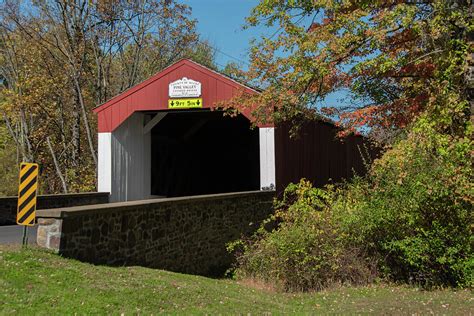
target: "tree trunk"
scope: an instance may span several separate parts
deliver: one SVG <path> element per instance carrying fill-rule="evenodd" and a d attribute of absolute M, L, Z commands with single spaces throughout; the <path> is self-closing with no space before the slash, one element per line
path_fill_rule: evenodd
<path fill-rule="evenodd" d="M 79 103 L 81 109 L 82 115 L 83 120 L 90 151 L 94 162 L 94 165 L 97 166 L 97 156 L 96 154 L 91 131 L 88 118 L 87 115 L 87 111 L 82 95 L 82 91 L 77 77 L 75 75 L 74 77 L 74 82 Z"/>
<path fill-rule="evenodd" d="M 73 167 L 77 167 L 79 166 L 78 159 L 79 161 L 80 151 L 80 121 L 79 106 L 77 101 L 76 99 L 73 106 L 72 121 L 72 150 L 71 154 L 72 162 Z M 77 96 L 74 98 L 77 99 Z"/>
<path fill-rule="evenodd" d="M 49 137 L 47 137 L 47 143 L 52 157 L 55 168 L 62 185 L 64 194 L 65 193 L 68 193 L 67 188 L 66 182 L 61 171 L 54 151 Z"/>

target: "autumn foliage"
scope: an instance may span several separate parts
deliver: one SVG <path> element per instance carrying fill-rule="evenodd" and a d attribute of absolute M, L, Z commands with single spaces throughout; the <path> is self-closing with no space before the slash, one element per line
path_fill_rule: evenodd
<path fill-rule="evenodd" d="M 457 28 L 456 36 L 464 36 L 467 28 L 466 21 L 458 17 L 458 12 L 451 14 L 452 8 L 443 1 L 414 2 L 410 1 L 321 1 L 297 0 L 291 1 L 269 0 L 262 2 L 254 8 L 248 20 L 248 27 L 263 25 L 270 27 L 276 31 L 258 41 L 251 51 L 251 65 L 247 74 L 247 81 L 261 86 L 265 90 L 259 95 L 244 95 L 234 100 L 234 105 L 244 104 L 253 110 L 256 120 L 284 120 L 297 121 L 301 116 L 314 115 L 325 117 L 335 121 L 348 132 L 372 130 L 392 134 L 406 127 L 421 113 L 429 107 L 430 100 L 437 92 L 431 84 L 439 78 L 440 66 L 438 61 L 450 58 L 449 39 L 447 35 Z M 335 95 L 339 98 L 328 98 Z"/>
<path fill-rule="evenodd" d="M 119 93 L 144 80 L 180 58 L 191 57 L 204 64 L 213 67 L 213 50 L 199 39 L 189 6 L 173 1 L 127 1 L 49 0 L 45 1 L 3 1 L 0 6 L 0 130 L 9 136 L 8 156 L 16 156 L 14 165 L 18 166 L 20 161 L 38 162 L 41 166 L 41 193 L 77 192 L 95 190 L 97 162 L 96 117 L 91 110 Z M 15 183 L 5 185 L 5 193 L 14 194 L 16 190 Z"/>
<path fill-rule="evenodd" d="M 250 240 L 242 240 L 231 245 L 237 252 L 236 276 L 254 278 L 269 282 L 285 290 L 317 290 L 339 284 L 362 284 L 371 282 L 375 276 L 382 279 L 413 284 L 427 288 L 438 286 L 472 287 L 474 271 L 472 205 L 474 201 L 473 142 L 472 110 L 474 85 L 467 73 L 474 68 L 472 59 L 474 23 L 472 3 L 463 1 L 343 1 L 266 0 L 260 2 L 249 18 L 250 25 L 263 24 L 276 27 L 280 30 L 254 47 L 249 79 L 265 84 L 267 88 L 259 95 L 242 97 L 236 101 L 255 108 L 255 113 L 271 111 L 273 120 L 290 120 L 297 125 L 305 115 L 317 115 L 336 120 L 345 132 L 361 131 L 385 143 L 385 152 L 372 163 L 368 174 L 335 186 L 312 188 L 306 180 L 289 186 L 276 203 L 277 211 Z M 323 99 L 340 90 L 346 91 L 350 102 L 325 105 Z"/>

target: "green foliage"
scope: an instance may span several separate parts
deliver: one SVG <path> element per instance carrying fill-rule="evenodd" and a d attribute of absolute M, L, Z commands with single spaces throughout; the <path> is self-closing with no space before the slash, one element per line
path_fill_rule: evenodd
<path fill-rule="evenodd" d="M 303 181 L 296 187 L 290 186 L 287 192 L 314 192 L 309 195 L 300 193 L 288 204 L 286 195 L 277 206 L 284 209 L 286 216 L 279 216 L 276 228 L 259 234 L 245 244 L 239 259 L 238 273 L 253 275 L 268 281 L 276 275 L 277 282 L 299 284 L 317 276 L 320 283 L 309 284 L 308 288 L 320 288 L 334 282 L 347 282 L 344 272 L 351 266 L 340 260 L 356 248 L 355 257 L 376 261 L 380 275 L 396 280 L 414 282 L 428 287 L 434 285 L 472 286 L 474 272 L 472 206 L 474 195 L 472 159 L 473 148 L 472 137 L 473 127 L 465 76 L 468 63 L 466 56 L 473 53 L 473 44 L 469 45 L 467 34 L 474 30 L 474 23 L 467 4 L 438 1 L 419 3 L 374 1 L 369 2 L 306 1 L 261 1 L 250 18 L 250 24 L 279 22 L 286 32 L 274 40 L 268 40 L 262 48 L 254 48 L 254 65 L 257 75 L 265 74 L 271 80 L 267 96 L 270 104 L 283 104 L 287 111 L 301 113 L 300 105 L 311 92 L 312 74 L 320 74 L 316 92 L 321 95 L 346 85 L 358 99 L 374 101 L 367 107 L 346 113 L 345 119 L 365 128 L 374 127 L 371 132 L 397 132 L 381 158 L 376 160 L 367 177 L 354 179 L 338 188 L 310 189 Z M 294 18 L 294 12 L 315 17 L 309 29 L 299 28 Z M 345 81 L 344 74 L 333 70 L 338 80 L 331 81 L 331 67 L 340 70 L 340 62 L 353 64 Z M 285 88 L 299 95 L 291 102 L 275 102 L 268 95 L 289 99 Z M 282 57 L 274 52 L 285 45 L 296 50 Z M 314 249 L 322 249 L 316 256 L 336 270 L 327 269 L 315 259 Z M 314 229 L 326 232 L 322 235 L 315 234 Z M 295 274 L 282 273 L 286 267 Z M 317 14 L 327 15 L 319 22 Z M 332 265 L 335 257 L 340 265 Z M 285 108 L 276 111 L 285 113 Z M 299 54 L 307 51 L 313 54 Z"/>
<path fill-rule="evenodd" d="M 406 140 L 402 141 L 375 163 L 369 178 L 351 183 L 335 207 L 344 208 L 347 215 L 345 222 L 347 232 L 353 235 L 354 242 L 367 244 L 384 258 L 381 265 L 391 278 L 408 281 L 414 281 L 429 285 L 433 284 L 468 285 L 472 284 L 472 253 L 471 244 L 473 240 L 471 231 L 473 191 L 472 172 L 469 153 L 472 143 L 468 138 L 455 138 L 437 134 L 426 125 L 421 130 L 415 129 Z M 416 127 L 422 127 L 422 122 Z"/>
<path fill-rule="evenodd" d="M 275 214 L 264 223 L 254 238 L 248 242 L 241 241 L 230 245 L 229 249 L 239 251 L 238 259 L 240 267 L 237 271 L 237 276 L 241 278 L 257 278 L 274 284 L 278 287 L 288 291 L 323 289 L 335 283 L 366 284 L 375 277 L 373 267 L 364 257 L 363 248 L 357 247 L 348 242 L 347 236 L 341 229 L 339 215 L 333 212 L 338 209 L 331 208 L 336 192 L 330 187 L 326 190 L 312 188 L 310 182 L 303 180 L 297 185 L 291 184 L 285 191 L 283 199 L 275 203 L 277 210 Z M 275 227 L 269 231 L 265 228 L 270 225 Z"/>
<path fill-rule="evenodd" d="M 468 137 L 451 137 L 439 134 L 421 119 L 406 138 L 402 140 L 373 165 L 370 174 L 363 178 L 357 178 L 339 187 L 312 188 L 308 182 L 303 180 L 297 185 L 292 184 L 286 189 L 282 200 L 275 203 L 277 211 L 261 228 L 252 240 L 233 244 L 239 246 L 237 276 L 259 278 L 281 286 L 287 290 L 299 290 L 320 289 L 335 283 L 345 283 L 360 284 L 374 279 L 376 269 L 384 277 L 399 281 L 412 282 L 428 287 L 434 285 L 473 286 L 472 219 L 472 202 L 474 198 L 473 174 L 469 155 L 472 142 Z M 273 223 L 273 229 L 267 229 Z"/>
<path fill-rule="evenodd" d="M 218 68 L 215 61 L 216 59 L 216 51 L 208 41 L 200 40 L 195 44 L 191 43 L 181 58 L 188 58 L 209 68 L 215 70 L 219 69 Z"/>

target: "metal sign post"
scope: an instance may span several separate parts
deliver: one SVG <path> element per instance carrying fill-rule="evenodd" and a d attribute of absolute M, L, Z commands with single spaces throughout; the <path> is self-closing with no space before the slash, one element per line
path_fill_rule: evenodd
<path fill-rule="evenodd" d="M 34 226 L 35 224 L 38 180 L 38 164 L 32 163 L 21 163 L 20 167 L 19 180 L 18 200 L 17 217 L 16 221 L 18 225 L 24 225 L 23 234 L 23 245 L 27 246 L 28 240 L 28 226 Z"/>

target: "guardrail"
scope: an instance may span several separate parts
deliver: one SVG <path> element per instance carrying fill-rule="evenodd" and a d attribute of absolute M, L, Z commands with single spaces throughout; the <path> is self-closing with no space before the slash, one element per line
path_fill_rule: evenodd
<path fill-rule="evenodd" d="M 86 193 L 74 193 L 68 194 L 46 195 L 39 195 L 37 201 L 37 209 L 46 209 L 62 207 L 67 207 L 84 205 L 109 203 L 109 192 L 88 192 Z M 0 197 L 0 226 L 7 225 L 12 225 L 16 223 L 17 202 L 18 198 L 16 197 Z"/>

